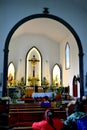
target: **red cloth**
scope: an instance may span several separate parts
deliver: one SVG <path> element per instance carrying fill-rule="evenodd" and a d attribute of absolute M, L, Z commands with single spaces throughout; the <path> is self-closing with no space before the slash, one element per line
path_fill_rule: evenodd
<path fill-rule="evenodd" d="M 51 125 L 46 121 L 48 120 L 43 120 L 39 122 L 34 122 L 32 125 L 33 130 L 54 130 Z M 56 129 L 57 130 L 61 130 L 62 126 L 63 128 L 63 123 L 60 119 L 54 118 L 53 121 L 54 126 Z"/>
<path fill-rule="evenodd" d="M 78 93 L 77 84 L 74 84 L 73 87 L 73 96 L 76 97 L 78 96 Z"/>

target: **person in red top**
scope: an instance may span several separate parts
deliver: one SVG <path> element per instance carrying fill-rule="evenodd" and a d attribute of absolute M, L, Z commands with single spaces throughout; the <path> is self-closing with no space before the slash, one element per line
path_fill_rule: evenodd
<path fill-rule="evenodd" d="M 63 128 L 63 124 L 62 120 L 58 119 L 59 118 L 54 117 L 54 113 L 53 110 L 49 109 L 48 108 L 45 112 L 45 116 L 44 114 L 45 119 L 39 122 L 34 122 L 32 125 L 32 129 L 35 130 L 61 130 Z"/>

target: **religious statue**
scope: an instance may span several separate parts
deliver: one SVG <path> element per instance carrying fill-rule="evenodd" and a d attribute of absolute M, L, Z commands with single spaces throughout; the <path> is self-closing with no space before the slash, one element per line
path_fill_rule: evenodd
<path fill-rule="evenodd" d="M 35 77 L 35 65 L 38 64 L 36 63 L 40 61 L 36 59 L 35 56 L 35 55 L 32 56 L 34 57 L 29 60 L 31 62 L 33 69 L 33 77 Z"/>
<path fill-rule="evenodd" d="M 10 73 L 9 72 L 8 81 L 8 86 L 11 86 L 12 84 L 13 79 L 13 75 Z"/>
<path fill-rule="evenodd" d="M 34 85 L 35 89 L 36 89 L 36 85 L 35 87 L 36 83 L 35 85 L 37 78 L 35 76 L 35 67 L 38 61 L 39 62 L 39 60 L 37 60 L 37 59 L 34 54 L 33 57 L 28 61 L 31 62 L 33 70 L 32 83 L 33 81 Z M 34 90 L 36 91 L 38 90 Z"/>

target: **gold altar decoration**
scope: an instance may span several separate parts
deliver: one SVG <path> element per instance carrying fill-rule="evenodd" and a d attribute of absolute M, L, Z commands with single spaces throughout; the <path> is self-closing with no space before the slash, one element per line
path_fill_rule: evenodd
<path fill-rule="evenodd" d="M 39 80 L 39 79 L 40 78 L 36 77 L 29 76 L 28 81 L 30 86 L 33 86 L 37 85 L 38 87 Z"/>

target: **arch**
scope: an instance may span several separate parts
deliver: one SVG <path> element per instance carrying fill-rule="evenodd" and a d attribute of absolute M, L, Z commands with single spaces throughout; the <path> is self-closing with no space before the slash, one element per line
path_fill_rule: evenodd
<path fill-rule="evenodd" d="M 38 78 L 39 82 L 38 85 L 40 86 L 41 85 L 41 81 L 42 77 L 41 78 L 42 72 L 42 56 L 39 50 L 34 46 L 31 48 L 30 48 L 26 55 L 25 64 L 25 68 L 26 66 L 25 71 L 25 77 L 26 85 L 28 85 L 28 78 L 31 78 L 29 79 L 33 78 L 33 75 L 35 79 L 36 77 L 36 81 Z M 35 63 L 35 74 L 34 73 L 32 69 L 33 69 L 32 66 L 31 60 L 34 55 L 36 57 L 34 58 L 38 61 L 35 61 L 39 63 L 38 64 L 38 66 L 36 66 L 37 63 Z M 30 60 L 30 64 L 29 62 Z"/>
<path fill-rule="evenodd" d="M 8 66 L 8 86 L 11 86 L 12 84 L 12 80 L 16 79 L 15 78 L 15 67 L 13 63 L 14 62 L 10 62 Z"/>
<path fill-rule="evenodd" d="M 60 65 L 56 63 L 53 67 L 52 71 L 52 75 L 53 83 L 55 86 L 62 86 L 62 70 Z"/>
<path fill-rule="evenodd" d="M 80 94 L 81 96 L 84 95 L 84 87 L 83 72 L 83 50 L 80 39 L 76 32 L 75 31 L 67 22 L 60 18 L 51 14 L 42 13 L 40 14 L 36 14 L 26 17 L 18 22 L 11 30 L 8 35 L 5 42 L 4 53 L 4 60 L 3 75 L 3 88 L 2 95 L 4 96 L 8 95 L 6 93 L 7 77 L 7 73 L 8 69 L 7 71 L 8 62 L 8 58 L 9 46 L 10 40 L 13 34 L 19 26 L 26 22 L 27 21 L 38 18 L 47 18 L 55 20 L 61 23 L 68 28 L 70 32 L 71 32 L 75 39 L 76 40 L 79 51 L 79 66 L 80 80 Z"/>

